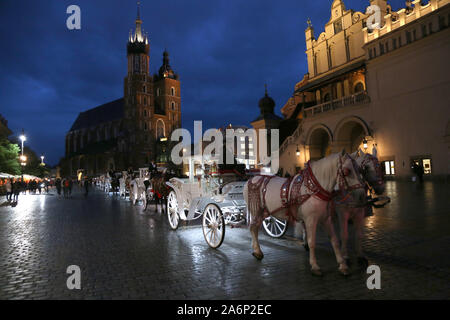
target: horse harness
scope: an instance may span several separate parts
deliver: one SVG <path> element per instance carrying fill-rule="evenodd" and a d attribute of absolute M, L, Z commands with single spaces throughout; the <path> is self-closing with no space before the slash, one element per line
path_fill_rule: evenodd
<path fill-rule="evenodd" d="M 306 164 L 305 169 L 293 177 L 288 178 L 283 184 L 280 191 L 280 195 L 282 206 L 270 212 L 267 207 L 266 200 L 267 184 L 276 176 L 259 176 L 262 178 L 254 184 L 250 179 L 248 184 L 249 194 L 249 209 L 253 212 L 258 212 L 259 209 L 262 209 L 263 215 L 263 219 L 278 212 L 287 209 L 287 217 L 293 221 L 297 220 L 295 214 L 297 209 L 312 196 L 324 201 L 329 202 L 339 194 L 343 194 L 343 198 L 339 201 L 347 201 L 350 194 L 349 191 L 361 188 L 365 188 L 364 182 L 358 177 L 359 183 L 350 186 L 345 178 L 346 174 L 342 168 L 342 158 L 339 159 L 338 177 L 339 191 L 329 192 L 322 187 L 313 173 L 309 160 Z M 303 185 L 307 189 L 307 193 L 303 194 L 301 193 Z M 355 167 L 356 163 L 352 158 L 347 155 L 352 161 L 355 171 L 358 172 Z M 329 211 L 333 211 L 331 206 L 327 206 Z M 262 186 L 262 197 L 260 191 Z"/>

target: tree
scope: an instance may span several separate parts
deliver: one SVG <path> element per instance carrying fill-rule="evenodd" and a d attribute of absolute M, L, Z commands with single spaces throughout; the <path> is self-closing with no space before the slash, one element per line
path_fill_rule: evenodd
<path fill-rule="evenodd" d="M 6 139 L 0 139 L 0 172 L 8 173 L 10 174 L 17 175 L 21 173 L 20 165 L 18 160 L 18 156 L 20 149 L 18 145 L 12 143 Z"/>

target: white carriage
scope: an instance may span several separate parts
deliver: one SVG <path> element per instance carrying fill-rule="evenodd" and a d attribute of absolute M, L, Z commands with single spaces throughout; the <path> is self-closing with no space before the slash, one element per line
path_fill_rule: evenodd
<path fill-rule="evenodd" d="M 248 223 L 249 217 L 246 211 L 246 204 L 243 195 L 243 189 L 246 181 L 239 181 L 236 174 L 231 173 L 224 175 L 211 174 L 201 178 L 202 169 L 200 169 L 200 175 L 194 176 L 195 163 L 199 163 L 201 168 L 204 168 L 204 158 L 189 157 L 189 178 L 184 179 L 174 178 L 165 183 L 171 188 L 167 200 L 167 211 L 170 228 L 175 230 L 179 227 L 180 220 L 186 221 L 195 220 L 202 217 L 202 226 L 204 237 L 209 246 L 213 248 L 218 248 L 224 240 L 226 224 L 232 227 L 242 226 Z M 287 221 L 279 220 L 270 216 L 263 223 L 264 228 L 268 235 L 278 238 L 284 235 L 287 229 Z"/>

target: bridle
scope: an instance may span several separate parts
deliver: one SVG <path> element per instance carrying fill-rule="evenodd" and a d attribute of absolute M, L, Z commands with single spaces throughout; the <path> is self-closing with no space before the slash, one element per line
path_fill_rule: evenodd
<path fill-rule="evenodd" d="M 335 204 L 347 204 L 351 199 L 351 191 L 355 190 L 360 189 L 366 190 L 366 184 L 360 175 L 361 171 L 361 167 L 359 167 L 355 160 L 347 154 L 345 154 L 345 158 L 350 160 L 357 179 L 357 183 L 353 185 L 349 185 L 346 177 L 350 174 L 349 168 L 343 168 L 343 164 L 342 157 L 339 158 L 338 178 L 338 182 L 339 190 L 335 191 L 334 200 Z"/>
<path fill-rule="evenodd" d="M 381 166 L 377 158 L 376 157 L 369 154 L 366 154 L 364 158 L 361 163 L 361 167 L 362 173 L 365 179 L 368 183 L 369 190 L 373 191 L 373 186 L 379 185 L 379 186 L 384 184 L 383 174 Z M 366 166 L 370 163 L 372 163 L 376 173 L 376 177 L 375 179 L 371 179 L 367 177 Z"/>

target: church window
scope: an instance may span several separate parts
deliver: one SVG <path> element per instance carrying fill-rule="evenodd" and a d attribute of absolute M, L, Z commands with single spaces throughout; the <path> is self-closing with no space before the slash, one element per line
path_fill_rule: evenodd
<path fill-rule="evenodd" d="M 171 107 L 173 112 L 175 109 L 175 103 L 173 102 L 171 102 Z"/>
<path fill-rule="evenodd" d="M 175 88 L 173 87 L 171 87 L 171 95 L 174 96 L 175 96 Z"/>
<path fill-rule="evenodd" d="M 343 27 L 342 29 L 342 20 L 340 19 L 334 22 L 334 28 L 335 34 L 336 34 L 342 31 Z"/>
<path fill-rule="evenodd" d="M 147 117 L 147 111 L 148 110 L 144 109 L 144 117 Z"/>
<path fill-rule="evenodd" d="M 157 88 L 156 93 L 157 96 L 160 96 L 161 92 L 160 88 Z"/>
<path fill-rule="evenodd" d="M 147 105 L 147 100 L 145 96 L 144 99 L 144 105 Z"/>
<path fill-rule="evenodd" d="M 165 137 L 165 127 L 164 122 L 160 119 L 159 118 L 156 124 L 156 138 L 158 139 L 164 137 Z"/>
<path fill-rule="evenodd" d="M 144 84 L 143 89 L 144 94 L 146 91 L 146 86 Z"/>

